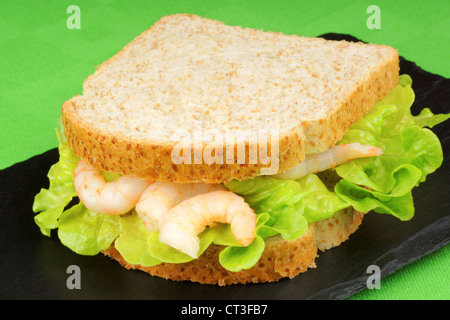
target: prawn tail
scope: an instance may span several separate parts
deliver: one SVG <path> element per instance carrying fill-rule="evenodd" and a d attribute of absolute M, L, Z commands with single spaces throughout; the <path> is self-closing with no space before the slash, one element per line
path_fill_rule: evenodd
<path fill-rule="evenodd" d="M 247 247 L 252 243 L 256 236 L 255 229 L 256 231 L 256 215 L 248 215 L 240 214 L 235 216 L 232 220 L 230 224 L 232 233 L 236 239 L 242 246 Z"/>

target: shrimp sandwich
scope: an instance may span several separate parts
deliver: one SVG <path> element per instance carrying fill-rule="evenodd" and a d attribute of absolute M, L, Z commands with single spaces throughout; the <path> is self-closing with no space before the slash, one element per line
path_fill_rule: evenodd
<path fill-rule="evenodd" d="M 192 15 L 176 14 L 162 18 L 96 69 L 84 82 L 82 93 L 63 103 L 60 126 L 58 130 L 60 159 L 49 171 L 49 187 L 40 191 L 34 202 L 35 221 L 44 235 L 50 236 L 54 229 L 63 244 L 81 255 L 105 254 L 129 269 L 138 269 L 162 278 L 221 285 L 277 281 L 283 278 L 292 278 L 314 266 L 317 254 L 340 244 L 356 231 L 366 212 L 389 214 L 400 220 L 409 220 L 415 215 L 411 190 L 442 164 L 442 150 L 438 138 L 428 129 L 438 121 L 427 108 L 421 116 L 412 116 L 410 109 L 414 98 L 409 75 L 400 75 L 398 50 L 382 45 L 311 38 L 226 25 L 220 22 Z"/>

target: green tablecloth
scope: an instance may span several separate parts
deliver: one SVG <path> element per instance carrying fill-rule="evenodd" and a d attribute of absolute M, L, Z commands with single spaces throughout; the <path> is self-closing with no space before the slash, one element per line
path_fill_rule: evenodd
<path fill-rule="evenodd" d="M 57 146 L 55 132 L 56 120 L 60 113 L 62 102 L 81 92 L 83 80 L 94 71 L 95 67 L 119 51 L 122 47 L 164 15 L 176 13 L 192 13 L 223 21 L 228 24 L 309 36 L 316 36 L 330 32 L 350 34 L 367 42 L 390 45 L 398 49 L 400 54 L 430 72 L 450 77 L 449 51 L 450 47 L 450 4 L 449 0 L 435 1 L 353 1 L 285 1 L 194 1 L 190 0 L 172 1 L 131 1 L 32 0 L 26 1 L 0 1 L 0 169 L 6 167 Z M 450 299 L 450 279 L 449 275 L 450 250 L 448 246 L 421 259 L 383 279 L 379 290 L 366 289 L 350 298 L 355 299 Z M 68 29 L 66 22 L 70 15 L 66 9 L 73 4 L 78 5 L 81 12 L 81 29 Z M 380 8 L 380 29 L 368 29 L 366 22 L 372 13 L 367 13 L 367 8 L 374 3 Z"/>

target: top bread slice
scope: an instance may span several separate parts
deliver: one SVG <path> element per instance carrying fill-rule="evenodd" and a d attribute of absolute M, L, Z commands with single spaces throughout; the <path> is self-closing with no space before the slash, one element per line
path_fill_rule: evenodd
<path fill-rule="evenodd" d="M 261 174 L 262 169 L 272 166 L 272 153 L 277 151 L 277 174 L 297 164 L 307 154 L 326 150 L 340 140 L 350 125 L 363 116 L 398 83 L 399 61 L 397 51 L 389 46 L 311 38 L 226 25 L 222 22 L 185 14 L 176 14 L 162 18 L 127 45 L 117 54 L 99 66 L 94 73 L 85 80 L 82 93 L 63 103 L 63 122 L 66 139 L 74 153 L 101 170 L 136 176 L 156 181 L 221 183 L 234 179 L 247 179 Z M 186 157 L 182 163 L 173 160 L 173 148 L 181 149 L 179 155 Z M 238 157 L 239 148 L 245 148 L 245 160 Z M 256 149 L 259 153 L 256 159 L 249 157 Z M 205 159 L 205 154 L 214 157 L 213 161 Z M 268 140 L 259 139 L 266 132 Z"/>

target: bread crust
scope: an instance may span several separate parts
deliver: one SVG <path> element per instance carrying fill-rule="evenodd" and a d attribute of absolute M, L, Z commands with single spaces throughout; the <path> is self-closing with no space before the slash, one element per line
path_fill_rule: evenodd
<path fill-rule="evenodd" d="M 153 181 L 165 181 L 179 183 L 192 183 L 196 182 L 215 183 L 223 183 L 235 179 L 239 180 L 251 178 L 261 175 L 262 168 L 269 168 L 271 164 L 264 164 L 258 157 L 256 165 L 249 162 L 250 148 L 259 148 L 259 144 L 253 145 L 246 140 L 245 145 L 245 163 L 226 163 L 226 152 L 223 152 L 223 163 L 211 163 L 191 164 L 185 163 L 175 164 L 172 159 L 172 151 L 175 145 L 169 144 L 154 143 L 150 141 L 139 141 L 116 135 L 109 134 L 87 124 L 76 115 L 74 102 L 69 100 L 63 104 L 63 118 L 64 134 L 71 149 L 78 157 L 87 160 L 91 165 L 100 170 L 126 175 L 130 175 Z M 299 126 L 299 130 L 293 130 L 282 137 L 278 142 L 279 158 L 279 167 L 281 171 L 288 169 L 303 160 L 305 151 L 305 139 Z M 271 144 L 269 139 L 267 146 L 268 154 L 270 158 Z M 191 147 L 191 159 L 194 159 L 195 148 Z M 236 144 L 233 151 L 237 154 Z M 202 149 L 202 154 L 206 147 L 205 144 Z"/>
<path fill-rule="evenodd" d="M 316 268 L 315 260 L 319 249 L 323 251 L 338 245 L 349 238 L 357 229 L 362 222 L 364 214 L 353 209 L 349 208 L 340 211 L 330 218 L 311 224 L 305 234 L 299 238 L 291 241 L 283 240 L 280 236 L 266 239 L 265 250 L 256 265 L 249 269 L 236 272 L 228 271 L 220 265 L 218 257 L 224 246 L 210 245 L 199 258 L 186 263 L 175 264 L 170 262 L 150 267 L 130 264 L 124 260 L 113 244 L 106 250 L 101 252 L 117 261 L 127 269 L 135 269 L 143 271 L 151 275 L 176 281 L 189 281 L 222 286 L 235 284 L 275 282 L 283 278 L 293 278 L 311 268 Z M 320 228 L 328 227 L 334 236 L 322 238 L 322 233 L 316 231 L 318 223 Z"/>
<path fill-rule="evenodd" d="M 65 136 L 70 147 L 77 156 L 86 160 L 95 167 L 101 170 L 118 173 L 124 175 L 132 175 L 145 179 L 156 181 L 168 181 L 180 183 L 196 182 L 221 183 L 235 179 L 240 180 L 252 178 L 261 174 L 262 168 L 269 168 L 271 164 L 263 163 L 258 157 L 256 165 L 249 162 L 250 149 L 260 147 L 245 141 L 245 150 L 246 158 L 244 164 L 235 163 L 228 163 L 224 151 L 222 163 L 203 164 L 175 164 L 172 159 L 172 150 L 176 145 L 144 140 L 137 140 L 105 132 L 88 123 L 77 114 L 77 96 L 63 104 L 62 116 Z M 375 104 L 379 100 L 397 85 L 399 67 L 397 50 L 387 47 L 392 53 L 373 70 L 346 95 L 339 102 L 326 118 L 302 121 L 297 128 L 280 136 L 279 140 L 278 173 L 288 169 L 304 159 L 305 154 L 324 150 L 332 146 L 340 140 L 351 124 L 362 118 Z M 127 45 L 117 54 L 99 66 L 95 74 L 88 77 L 90 79 L 104 70 L 122 55 L 128 48 L 138 44 L 144 39 L 144 35 L 156 28 L 162 27 L 174 16 L 169 16 L 161 19 L 153 26 Z M 194 148 L 191 148 L 191 159 L 194 159 Z M 202 145 L 202 154 L 206 147 Z M 203 19 L 198 16 L 194 19 Z M 267 149 L 271 148 L 270 143 Z"/>

